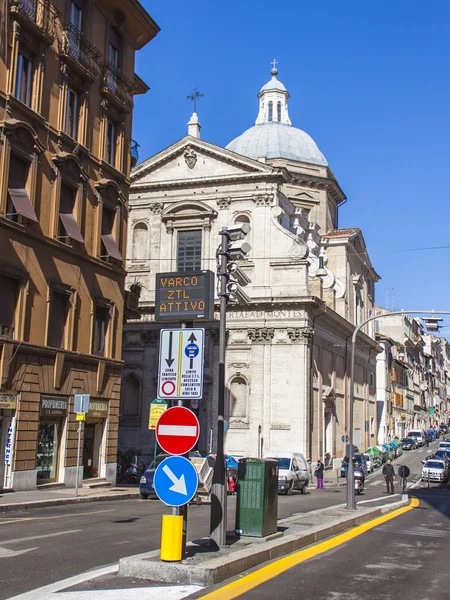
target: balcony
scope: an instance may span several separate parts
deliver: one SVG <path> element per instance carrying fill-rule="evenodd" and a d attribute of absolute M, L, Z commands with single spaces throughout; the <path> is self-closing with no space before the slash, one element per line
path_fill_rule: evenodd
<path fill-rule="evenodd" d="M 138 149 L 140 146 L 135 140 L 131 140 L 130 152 L 131 154 L 131 168 L 134 168 L 137 163 L 138 163 L 139 159 L 139 153 Z"/>
<path fill-rule="evenodd" d="M 100 50 L 86 39 L 84 35 L 72 24 L 65 24 L 63 28 L 61 55 L 70 67 L 82 77 L 92 81 L 100 77 L 100 71 L 99 60 L 101 56 Z"/>
<path fill-rule="evenodd" d="M 10 11 L 13 16 L 33 37 L 47 45 L 51 45 L 56 37 L 56 22 L 59 12 L 49 0 L 10 0 Z"/>
<path fill-rule="evenodd" d="M 118 108 L 127 112 L 131 111 L 133 107 L 133 82 L 124 76 L 118 68 L 112 63 L 107 63 L 103 65 L 102 92 L 107 99 Z"/>

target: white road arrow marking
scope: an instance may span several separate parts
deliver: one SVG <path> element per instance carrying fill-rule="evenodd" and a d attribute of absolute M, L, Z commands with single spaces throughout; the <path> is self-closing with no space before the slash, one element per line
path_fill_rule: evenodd
<path fill-rule="evenodd" d="M 186 487 L 184 474 L 183 473 L 179 479 L 175 475 L 167 465 L 163 465 L 163 471 L 169 478 L 173 484 L 169 489 L 170 490 L 183 495 L 187 495 L 187 491 Z"/>
<path fill-rule="evenodd" d="M 16 551 L 7 549 L 7 548 L 0 547 L 0 558 L 8 558 L 17 556 L 28 552 L 34 550 L 39 549 L 37 548 L 38 547 L 21 550 Z"/>

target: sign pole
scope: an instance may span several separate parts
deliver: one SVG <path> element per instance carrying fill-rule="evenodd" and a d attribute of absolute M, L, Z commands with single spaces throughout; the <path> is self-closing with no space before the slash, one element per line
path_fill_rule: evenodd
<path fill-rule="evenodd" d="M 78 434 L 77 457 L 76 473 L 75 492 L 75 496 L 78 497 L 79 477 L 80 456 L 81 442 L 81 434 L 82 422 L 81 420 L 79 421 Z"/>

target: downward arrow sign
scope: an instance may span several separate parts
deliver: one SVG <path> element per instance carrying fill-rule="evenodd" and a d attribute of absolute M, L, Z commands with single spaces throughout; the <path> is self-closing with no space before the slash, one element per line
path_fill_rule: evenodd
<path fill-rule="evenodd" d="M 168 357 L 169 358 L 165 359 L 168 366 L 170 368 L 174 360 L 172 357 L 172 349 L 173 337 L 173 333 L 172 330 L 169 334 L 169 342 Z"/>
<path fill-rule="evenodd" d="M 183 495 L 187 495 L 187 491 L 186 487 L 184 474 L 182 474 L 180 478 L 177 478 L 170 468 L 165 464 L 162 469 L 165 474 L 169 477 L 173 484 L 169 489 L 170 490 Z"/>

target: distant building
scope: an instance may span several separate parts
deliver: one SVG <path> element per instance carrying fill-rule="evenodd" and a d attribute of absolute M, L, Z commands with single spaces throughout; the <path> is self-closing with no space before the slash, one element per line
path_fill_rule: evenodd
<path fill-rule="evenodd" d="M 74 393 L 90 393 L 92 402 L 83 430 L 81 475 L 115 481 L 121 376 L 122 325 L 126 314 L 124 298 L 127 208 L 130 168 L 135 162 L 131 137 L 133 95 L 147 92 L 148 87 L 134 72 L 134 54 L 155 36 L 160 29 L 137 0 L 14 0 L 1 2 L 2 39 L 0 47 L 0 489 L 28 490 L 47 483 L 75 485 L 78 422 L 74 410 Z"/>
<path fill-rule="evenodd" d="M 124 329 L 124 378 L 119 443 L 122 448 L 136 448 L 148 455 L 153 453 L 154 434 L 148 431 L 149 404 L 156 395 L 159 324 L 154 321 L 155 273 L 216 268 L 215 252 L 218 245 L 220 228 L 232 223 L 249 222 L 252 228 L 248 241 L 252 247 L 248 260 L 240 266 L 251 282 L 244 290 L 250 299 L 248 306 L 228 305 L 228 335 L 226 377 L 228 395 L 226 449 L 229 454 L 255 455 L 282 450 L 302 451 L 309 459 L 342 457 L 345 452 L 345 435 L 348 430 L 349 341 L 355 325 L 372 315 L 376 274 L 371 264 L 360 229 L 338 229 L 338 208 L 346 198 L 322 153 L 309 135 L 291 125 L 288 109 L 289 94 L 273 68 L 271 80 L 259 90 L 259 109 L 256 124 L 224 148 L 201 140 L 199 120 L 195 112 L 188 125 L 189 135 L 137 166 L 132 175 L 127 263 L 128 282 L 139 281 L 143 287 L 139 305 L 143 321 L 128 323 Z M 366 326 L 357 339 L 355 398 L 355 443 L 362 448 L 372 445 L 377 429 L 375 373 L 378 347 L 371 326 Z M 217 412 L 218 321 L 207 322 L 204 399 L 191 405 L 199 417 L 202 431 L 199 444 L 200 450 L 214 450 Z"/>

